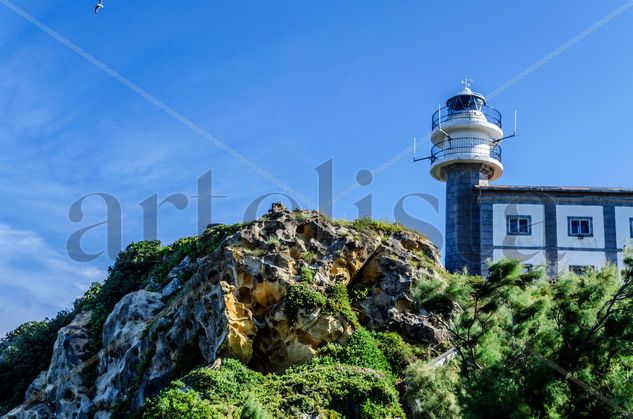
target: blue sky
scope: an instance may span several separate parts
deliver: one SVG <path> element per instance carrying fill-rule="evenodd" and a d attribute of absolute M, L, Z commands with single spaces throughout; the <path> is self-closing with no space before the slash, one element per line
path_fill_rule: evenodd
<path fill-rule="evenodd" d="M 444 185 L 428 176 L 428 162 L 413 164 L 407 150 L 414 136 L 424 138 L 430 130 L 430 117 L 439 104 L 460 88 L 459 81 L 466 76 L 474 79 L 473 88 L 485 94 L 495 90 L 626 3 L 622 1 L 488 2 L 352 1 L 289 2 L 143 1 L 104 0 L 106 7 L 98 17 L 92 13 L 93 1 L 11 0 L 18 6 L 313 202 L 317 202 L 316 166 L 333 158 L 335 195 L 354 185 L 358 170 L 381 168 L 370 185 L 354 189 L 335 203 L 335 217 L 355 218 L 355 201 L 373 193 L 373 217 L 392 219 L 395 202 L 409 193 L 426 193 L 440 198 L 440 213 L 415 198 L 406 202 L 408 213 L 443 230 Z M 86 201 L 84 221 L 75 224 L 67 218 L 71 204 L 84 195 L 101 191 L 115 196 L 122 205 L 123 244 L 142 238 L 142 212 L 139 203 L 156 192 L 160 199 L 177 192 L 195 196 L 197 177 L 212 169 L 214 194 L 227 196 L 213 203 L 214 222 L 239 222 L 248 204 L 261 195 L 282 189 L 102 71 L 10 9 L 0 0 L 0 272 L 0 335 L 23 322 L 49 316 L 72 302 L 92 281 L 101 280 L 112 261 L 105 255 L 89 263 L 73 262 L 65 252 L 66 240 L 78 228 L 104 220 L 104 206 L 97 197 Z M 507 126 L 518 109 L 520 136 L 503 144 L 505 173 L 499 184 L 544 185 L 584 185 L 632 187 L 629 99 L 633 94 L 632 6 L 490 100 L 505 116 Z M 195 198 L 186 210 L 163 207 L 159 214 L 159 237 L 164 243 L 197 232 Z M 104 229 L 96 229 L 85 237 L 85 249 L 96 252 L 105 249 Z M 420 142 L 417 147 L 422 155 L 429 143 Z M 404 152 L 404 157 L 382 165 Z"/>

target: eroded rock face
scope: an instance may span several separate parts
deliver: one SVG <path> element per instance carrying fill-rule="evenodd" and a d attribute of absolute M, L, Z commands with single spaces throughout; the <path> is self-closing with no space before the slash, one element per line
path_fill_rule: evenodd
<path fill-rule="evenodd" d="M 137 365 L 142 361 L 144 338 L 149 324 L 153 321 L 163 308 L 164 304 L 161 299 L 162 294 L 141 290 L 127 295 L 116 305 L 104 324 L 102 336 L 103 348 L 99 353 L 98 378 L 96 384 L 96 395 L 94 402 L 98 415 L 102 415 L 113 405 L 122 401 L 127 395 L 127 391 L 132 387 L 133 381 L 136 377 L 136 368 L 130 368 Z"/>
<path fill-rule="evenodd" d="M 49 370 L 40 374 L 27 390 L 25 403 L 8 413 L 6 418 L 86 418 L 92 406 L 90 395 L 90 383 L 85 380 L 86 371 L 94 365 L 96 358 L 89 350 L 90 335 L 87 327 L 90 320 L 91 312 L 85 312 L 76 316 L 70 324 L 60 330 L 54 347 L 52 359 Z"/>
<path fill-rule="evenodd" d="M 353 319 L 327 306 L 293 307 L 287 296 L 290 290 L 300 284 L 326 298 L 331 298 L 335 286 L 348 288 L 361 324 L 373 330 L 396 330 L 412 342 L 434 345 L 446 339 L 446 332 L 432 322 L 428 315 L 413 299 L 412 288 L 416 281 L 442 274 L 437 249 L 425 238 L 415 233 L 404 231 L 390 234 L 369 229 L 357 229 L 349 223 L 335 222 L 315 211 L 292 212 L 277 204 L 266 216 L 249 224 L 225 241 L 214 253 L 193 261 L 187 257 L 169 274 L 162 290 L 153 279 L 147 289 L 126 295 L 115 307 L 103 329 L 103 349 L 91 360 L 87 350 L 89 339 L 86 328 L 90 313 L 83 313 L 60 332 L 53 359 L 43 388 L 43 377 L 38 377 L 29 390 L 26 403 L 11 412 L 10 417 L 85 417 L 89 413 L 98 418 L 108 418 L 116 405 L 140 406 L 146 398 L 155 395 L 186 368 L 201 363 L 211 364 L 220 356 L 236 357 L 260 371 L 281 371 L 292 365 L 309 360 L 321 346 L 333 342 L 344 343 L 354 331 Z M 79 372 L 98 360 L 94 393 L 81 381 Z M 194 272 L 190 279 L 183 281 L 179 273 Z"/>
<path fill-rule="evenodd" d="M 395 331 L 413 342 L 435 344 L 448 340 L 447 332 L 443 327 L 439 327 L 415 301 L 412 295 L 412 287 L 416 280 L 437 277 L 441 278 L 441 272 L 434 263 L 440 258 L 436 250 L 414 233 L 403 231 L 391 236 L 367 261 L 355 281 L 355 287 L 367 290 L 367 297 L 358 303 L 363 321 L 369 329 Z"/>

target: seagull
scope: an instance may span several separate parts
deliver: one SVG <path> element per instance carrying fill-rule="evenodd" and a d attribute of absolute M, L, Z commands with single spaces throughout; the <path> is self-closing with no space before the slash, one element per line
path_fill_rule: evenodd
<path fill-rule="evenodd" d="M 104 0 L 98 0 L 98 2 L 95 6 L 95 7 L 94 11 L 96 15 L 98 13 L 100 9 L 104 8 L 103 1 Z"/>

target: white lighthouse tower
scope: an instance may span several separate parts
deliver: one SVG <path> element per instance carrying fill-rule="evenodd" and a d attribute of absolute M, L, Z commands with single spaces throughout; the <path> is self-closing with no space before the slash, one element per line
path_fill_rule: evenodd
<path fill-rule="evenodd" d="M 449 271 L 454 272 L 466 269 L 473 274 L 479 274 L 481 270 L 480 231 L 479 208 L 475 189 L 476 185 L 486 184 L 490 181 L 498 179 L 503 173 L 500 144 L 503 138 L 501 115 L 497 110 L 488 106 L 483 95 L 473 92 L 470 88 L 470 79 L 462 82 L 465 86 L 459 93 L 446 101 L 446 106 L 439 109 L 433 114 L 431 140 L 433 144 L 430 157 L 425 158 L 431 161 L 430 173 L 436 179 L 446 183 L 446 207 L 445 266 Z"/>

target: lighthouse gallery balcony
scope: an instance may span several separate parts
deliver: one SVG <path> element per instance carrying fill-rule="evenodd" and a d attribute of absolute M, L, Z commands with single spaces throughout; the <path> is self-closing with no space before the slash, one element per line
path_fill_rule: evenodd
<path fill-rule="evenodd" d="M 501 113 L 497 110 L 486 105 L 473 103 L 462 107 L 456 106 L 453 104 L 444 107 L 435 112 L 432 116 L 432 131 L 444 124 L 455 119 L 460 119 L 464 118 L 469 119 L 484 119 L 488 122 L 502 129 L 502 122 Z"/>
<path fill-rule="evenodd" d="M 447 139 L 433 146 L 431 152 L 431 163 L 433 164 L 439 160 L 466 159 L 490 158 L 501 161 L 501 148 L 498 142 L 492 140 L 472 137 L 463 137 L 461 138 L 453 138 Z"/>
<path fill-rule="evenodd" d="M 443 168 L 459 163 L 472 163 L 479 164 L 483 167 L 483 172 L 489 180 L 494 180 L 501 176 L 503 169 L 503 165 L 501 162 L 501 148 L 498 141 L 489 139 L 473 137 L 460 137 L 456 138 L 447 138 L 433 146 L 431 152 L 431 175 L 439 180 L 445 181 L 447 179 Z"/>

